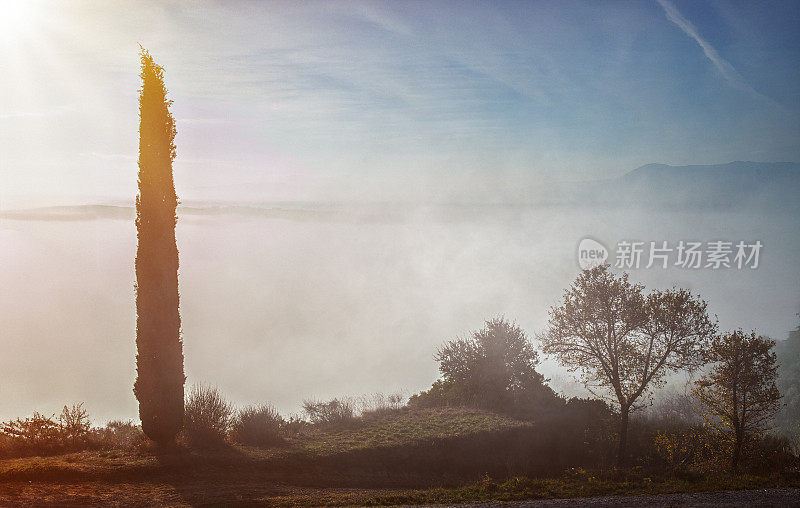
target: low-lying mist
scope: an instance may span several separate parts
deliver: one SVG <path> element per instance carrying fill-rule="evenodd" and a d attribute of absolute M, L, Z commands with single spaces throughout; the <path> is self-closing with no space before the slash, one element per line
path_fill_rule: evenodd
<path fill-rule="evenodd" d="M 618 240 L 663 241 L 760 241 L 764 244 L 758 269 L 690 269 L 654 267 L 632 271 L 632 277 L 651 288 L 678 285 L 701 293 L 723 328 L 744 327 L 781 339 L 795 326 L 800 276 L 795 257 L 800 247 L 794 215 L 746 210 L 633 210 L 622 207 L 556 206 L 540 208 L 505 206 L 372 207 L 370 213 L 337 213 L 310 203 L 291 212 L 179 209 L 178 235 L 182 326 L 188 381 L 215 384 L 237 404 L 272 401 L 283 413 L 298 411 L 302 399 L 401 391 L 410 394 L 429 387 L 439 374 L 432 355 L 442 342 L 481 326 L 485 319 L 499 314 L 515 320 L 531 335 L 545 327 L 548 309 L 579 272 L 576 248 L 581 239 L 589 236 L 603 243 L 613 254 Z M 3 218 L 0 224 L 0 348 L 0 419 L 57 410 L 64 404 L 84 400 L 94 419 L 136 418 L 138 408 L 131 388 L 135 375 L 134 261 L 137 232 L 125 209 L 114 214 L 78 214 L 70 220 L 36 217 Z M 561 369 L 547 360 L 540 368 L 558 388 L 573 392 L 577 389 Z"/>

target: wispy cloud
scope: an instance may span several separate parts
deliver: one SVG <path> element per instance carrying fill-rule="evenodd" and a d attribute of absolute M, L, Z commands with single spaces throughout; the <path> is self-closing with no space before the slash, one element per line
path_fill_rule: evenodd
<path fill-rule="evenodd" d="M 747 83 L 743 77 L 728 61 L 723 58 L 711 44 L 700 35 L 696 27 L 678 11 L 676 7 L 668 0 L 656 0 L 664 10 L 668 19 L 678 26 L 685 34 L 695 40 L 701 48 L 706 56 L 729 83 L 736 88 L 743 91 L 760 100 L 764 100 L 777 107 L 783 110 L 783 107 L 770 98 L 760 93 Z"/>
<path fill-rule="evenodd" d="M 411 27 L 398 16 L 385 9 L 382 9 L 375 5 L 367 4 L 361 4 L 358 9 L 353 9 L 351 5 L 341 4 L 335 7 L 341 8 L 343 13 L 362 19 L 366 22 L 389 33 L 403 37 L 411 37 L 413 34 Z"/>

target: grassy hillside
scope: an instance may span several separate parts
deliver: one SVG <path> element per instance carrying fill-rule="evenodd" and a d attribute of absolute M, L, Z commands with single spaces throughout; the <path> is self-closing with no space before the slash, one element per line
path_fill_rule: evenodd
<path fill-rule="evenodd" d="M 160 455 L 147 448 L 90 451 L 52 456 L 0 460 L 0 505 L 27 503 L 56 506 L 89 504 L 185 506 L 189 505 L 247 503 L 282 506 L 427 504 L 631 494 L 641 494 L 800 485 L 797 479 L 785 476 L 697 478 L 654 477 L 635 471 L 616 476 L 573 468 L 549 478 L 519 478 L 510 474 L 526 456 L 536 464 L 535 449 L 543 443 L 561 446 L 556 434 L 566 429 L 538 429 L 536 425 L 479 410 L 450 408 L 406 409 L 368 414 L 347 424 L 335 426 L 306 426 L 282 446 L 266 450 L 236 446 L 204 454 L 184 449 Z M 491 480 L 512 476 L 508 481 Z"/>
<path fill-rule="evenodd" d="M 495 432 L 531 426 L 530 424 L 478 409 L 460 408 L 409 409 L 404 408 L 397 411 L 365 416 L 355 421 L 348 427 L 337 429 L 316 428 L 304 435 L 290 441 L 292 447 L 317 454 L 335 454 L 368 448 L 408 446 L 433 440 L 442 440 Z"/>
<path fill-rule="evenodd" d="M 481 410 L 463 408 L 406 409 L 363 416 L 343 426 L 310 426 L 287 440 L 284 445 L 265 450 L 251 447 L 237 446 L 211 452 L 201 453 L 180 449 L 170 454 L 158 455 L 145 448 L 121 450 L 86 451 L 55 456 L 8 459 L 0 461 L 0 481 L 18 480 L 67 479 L 71 480 L 127 477 L 143 477 L 187 471 L 201 471 L 216 472 L 221 469 L 236 467 L 278 475 L 302 473 L 310 466 L 326 469 L 371 469 L 375 464 L 371 461 L 381 457 L 391 459 L 392 455 L 403 456 L 407 459 L 414 459 L 419 451 L 465 441 L 486 439 L 501 435 L 510 430 L 530 428 L 530 424 Z"/>

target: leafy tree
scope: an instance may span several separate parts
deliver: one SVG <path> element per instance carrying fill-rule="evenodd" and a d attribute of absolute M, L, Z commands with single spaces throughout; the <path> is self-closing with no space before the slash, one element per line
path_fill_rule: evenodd
<path fill-rule="evenodd" d="M 695 393 L 706 409 L 709 423 L 718 423 L 733 443 L 731 467 L 734 471 L 738 469 L 745 441 L 748 437 L 758 434 L 767 428 L 771 419 L 779 409 L 780 394 L 775 382 L 777 377 L 776 355 L 771 350 L 775 344 L 773 340 L 739 330 L 719 336 L 711 345 L 707 352 L 707 358 L 715 364 L 712 370 L 696 381 Z"/>
<path fill-rule="evenodd" d="M 475 331 L 470 338 L 450 340 L 439 348 L 434 358 L 440 363 L 439 369 L 443 377 L 434 384 L 429 392 L 412 397 L 411 404 L 427 405 L 448 404 L 471 406 L 523 415 L 528 414 L 557 399 L 554 393 L 546 384 L 544 376 L 535 370 L 538 361 L 538 355 L 525 332 L 517 325 L 502 318 L 487 320 L 483 329 Z"/>
<path fill-rule="evenodd" d="M 138 178 L 139 193 L 136 199 L 138 246 L 135 263 L 136 281 L 137 335 L 137 378 L 134 385 L 134 392 L 139 402 L 139 413 L 144 434 L 161 445 L 171 445 L 183 424 L 184 401 L 183 397 L 185 380 L 180 325 L 178 283 L 178 253 L 175 236 L 177 198 L 173 182 L 172 165 L 175 155 L 175 123 L 169 109 L 172 101 L 167 99 L 162 67 L 156 64 L 148 52 L 143 48 L 140 55 L 142 86 L 139 97 L 140 113 L 139 173 Z"/>
<path fill-rule="evenodd" d="M 790 332 L 788 338 L 776 344 L 775 349 L 779 363 L 777 385 L 783 397 L 784 404 L 776 417 L 776 425 L 781 433 L 790 439 L 796 452 L 800 452 L 800 327 Z"/>
<path fill-rule="evenodd" d="M 591 390 L 598 389 L 614 403 L 619 413 L 618 467 L 625 464 L 630 413 L 639 407 L 642 400 L 649 396 L 654 388 L 663 384 L 666 372 L 699 367 L 702 363 L 702 349 L 717 328 L 707 315 L 705 302 L 682 289 L 655 291 L 645 297 L 643 285 L 630 283 L 626 272 L 616 277 L 607 264 L 583 271 L 564 293 L 562 305 L 550 308 L 548 328 L 540 338 L 544 352 L 555 357 L 572 372 L 580 372 L 587 387 Z"/>

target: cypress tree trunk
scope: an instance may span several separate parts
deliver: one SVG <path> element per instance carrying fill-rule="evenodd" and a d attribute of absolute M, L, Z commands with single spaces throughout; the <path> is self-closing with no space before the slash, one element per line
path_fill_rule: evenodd
<path fill-rule="evenodd" d="M 138 246 L 135 263 L 136 282 L 137 336 L 137 378 L 134 385 L 134 392 L 139 402 L 139 413 L 144 434 L 163 447 L 172 444 L 183 423 L 185 377 L 180 329 L 178 282 L 178 253 L 175 234 L 177 198 L 174 187 L 172 165 L 175 154 L 175 124 L 169 109 L 171 101 L 167 100 L 163 77 L 163 68 L 157 65 L 147 51 L 141 50 L 140 128 L 138 185 L 139 191 L 136 201 Z"/>

